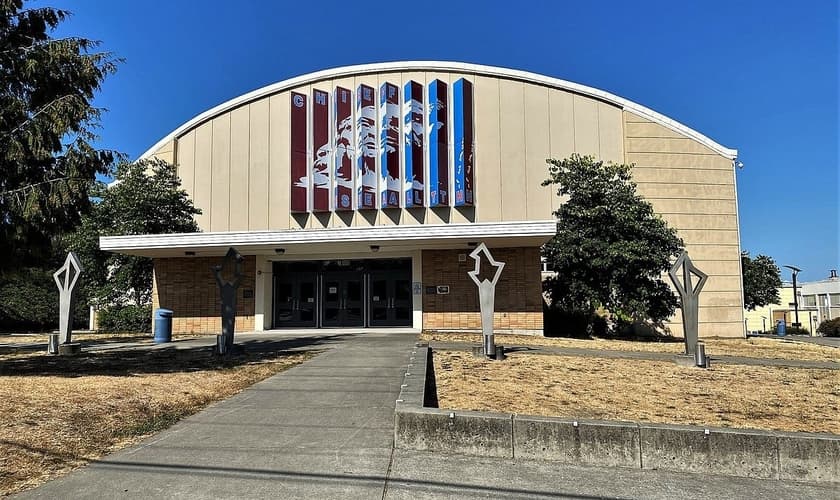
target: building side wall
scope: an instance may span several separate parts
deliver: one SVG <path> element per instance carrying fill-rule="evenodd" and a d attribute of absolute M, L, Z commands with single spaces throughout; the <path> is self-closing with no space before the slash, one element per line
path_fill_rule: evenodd
<path fill-rule="evenodd" d="M 735 179 L 732 161 L 719 155 L 705 146 L 630 112 L 624 112 L 626 162 L 634 164 L 633 177 L 641 195 L 651 202 L 656 212 L 678 231 L 692 260 L 709 278 L 700 296 L 699 333 L 700 337 L 738 337 L 744 335 L 744 324 L 737 208 Z M 667 325 L 675 335 L 682 335 L 681 317 L 678 311 Z"/>
<path fill-rule="evenodd" d="M 223 257 L 188 257 L 178 258 L 154 259 L 153 308 L 161 307 L 173 310 L 173 334 L 221 334 L 221 297 L 211 268 L 222 263 Z M 236 310 L 236 331 L 254 331 L 255 305 L 255 270 L 256 260 L 254 256 L 246 256 L 243 269 L 244 277 L 238 291 Z M 244 298 L 249 289 L 251 298 Z"/>
<path fill-rule="evenodd" d="M 481 330 L 481 320 L 477 287 L 467 273 L 474 269 L 475 263 L 466 250 L 424 250 L 422 254 L 422 280 L 424 288 L 423 303 L 423 328 L 427 330 Z M 496 260 L 506 263 L 496 287 L 494 326 L 497 331 L 510 331 L 543 334 L 543 319 L 541 287 L 540 256 L 538 248 L 495 248 L 490 250 Z M 429 294 L 426 287 L 449 286 L 449 294 Z M 466 261 L 460 263 L 458 255 L 467 255 Z"/>

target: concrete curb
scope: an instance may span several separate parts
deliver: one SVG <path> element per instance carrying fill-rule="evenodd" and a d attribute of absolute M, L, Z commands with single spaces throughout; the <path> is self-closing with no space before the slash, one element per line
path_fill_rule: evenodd
<path fill-rule="evenodd" d="M 574 420 L 561 418 L 451 410 L 426 407 L 428 401 L 436 401 L 431 350 L 426 344 L 416 344 L 395 410 L 395 448 L 440 451 L 480 456 L 533 459 L 599 466 L 614 466 L 759 478 L 819 482 L 840 482 L 840 435 L 799 433 L 610 421 Z"/>

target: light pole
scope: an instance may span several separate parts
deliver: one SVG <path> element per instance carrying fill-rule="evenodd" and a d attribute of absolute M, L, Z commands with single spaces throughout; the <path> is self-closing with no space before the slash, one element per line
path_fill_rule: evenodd
<path fill-rule="evenodd" d="M 782 267 L 784 267 L 785 267 L 791 270 L 792 274 L 793 291 L 795 312 L 795 320 L 792 326 L 801 327 L 798 316 L 798 308 L 797 285 L 797 274 L 802 270 L 794 266 L 786 265 Z"/>

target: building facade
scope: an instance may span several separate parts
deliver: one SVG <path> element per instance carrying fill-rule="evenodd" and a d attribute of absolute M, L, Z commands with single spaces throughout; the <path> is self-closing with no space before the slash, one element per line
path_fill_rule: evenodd
<path fill-rule="evenodd" d="M 232 245 L 245 256 L 246 276 L 238 298 L 237 329 L 406 326 L 437 330 L 478 330 L 480 322 L 476 288 L 466 273 L 474 267 L 467 254 L 481 241 L 506 265 L 497 286 L 496 325 L 498 330 L 542 333 L 542 314 L 540 246 L 555 234 L 554 212 L 563 201 L 551 187 L 540 186 L 547 175 L 546 160 L 578 153 L 613 162 L 633 163 L 638 190 L 679 233 L 696 265 L 710 276 L 700 300 L 700 336 L 742 336 L 744 329 L 734 163 L 737 153 L 695 131 L 645 107 L 600 90 L 532 73 L 463 63 L 405 62 L 345 67 L 313 73 L 274 84 L 223 103 L 180 126 L 143 154 L 175 164 L 183 186 L 202 213 L 196 217 L 202 233 L 106 237 L 100 242 L 104 250 L 154 257 L 154 305 L 173 309 L 175 332 L 219 332 L 219 295 L 210 269 Z M 682 335 L 679 314 L 668 325 L 674 334 Z"/>
<path fill-rule="evenodd" d="M 745 310 L 745 327 L 748 333 L 760 333 L 775 330 L 778 322 L 783 320 L 788 327 L 795 324 L 798 315 L 800 327 L 806 330 L 812 335 L 817 335 L 816 330 L 821 322 L 840 317 L 840 281 L 835 270 L 831 270 L 828 278 L 815 281 L 798 283 L 796 288 L 797 300 L 794 300 L 794 290 L 792 282 L 784 282 L 782 287 L 778 289 L 780 299 L 778 303 L 772 304 L 752 310 Z"/>

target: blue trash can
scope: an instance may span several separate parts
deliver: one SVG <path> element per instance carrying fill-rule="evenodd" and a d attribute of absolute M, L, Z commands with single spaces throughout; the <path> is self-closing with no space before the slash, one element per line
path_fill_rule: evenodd
<path fill-rule="evenodd" d="M 171 342 L 172 338 L 172 321 L 173 311 L 165 308 L 159 308 L 155 310 L 154 319 L 154 343 L 164 343 Z"/>
<path fill-rule="evenodd" d="M 786 334 L 786 324 L 784 320 L 780 319 L 781 320 L 777 320 L 777 328 L 776 328 L 778 337 L 779 336 L 785 336 Z"/>

